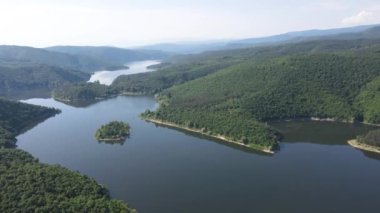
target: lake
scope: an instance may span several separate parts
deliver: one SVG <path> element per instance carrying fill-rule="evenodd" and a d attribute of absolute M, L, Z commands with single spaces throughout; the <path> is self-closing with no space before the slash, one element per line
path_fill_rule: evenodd
<path fill-rule="evenodd" d="M 101 84 L 110 85 L 118 76 L 123 75 L 127 75 L 139 73 L 155 71 L 154 69 L 147 69 L 147 67 L 153 65 L 158 64 L 161 62 L 157 60 L 145 60 L 147 61 L 142 61 L 132 62 L 125 65 L 129 67 L 129 69 L 118 70 L 112 71 L 97 71 L 91 76 L 89 81 L 87 82 L 92 82 L 99 81 Z"/>
<path fill-rule="evenodd" d="M 94 178 L 109 189 L 113 198 L 124 200 L 141 213 L 216 212 L 342 212 L 378 212 L 378 203 L 380 199 L 380 189 L 377 185 L 380 177 L 380 156 L 363 152 L 346 145 L 347 140 L 367 131 L 373 127 L 359 125 L 305 121 L 283 122 L 273 122 L 274 126 L 285 133 L 285 138 L 280 151 L 273 156 L 245 150 L 218 141 L 168 128 L 157 126 L 139 119 L 138 115 L 146 109 L 153 110 L 158 106 L 153 97 L 120 97 L 105 100 L 83 108 L 77 108 L 49 99 L 31 99 L 24 101 L 29 103 L 59 108 L 63 112 L 17 137 L 19 148 L 28 151 L 42 162 L 50 164 L 60 164 L 72 170 L 76 170 Z M 131 135 L 123 145 L 99 143 L 95 140 L 94 135 L 97 128 L 111 120 L 121 120 L 131 123 Z"/>
<path fill-rule="evenodd" d="M 284 133 L 285 137 L 281 145 L 281 151 L 273 155 L 252 151 L 194 134 L 156 125 L 141 120 L 138 115 L 147 109 L 154 110 L 158 106 L 153 97 L 136 97 L 121 96 L 95 103 L 86 103 L 69 106 L 51 99 L 27 99 L 27 103 L 58 108 L 62 110 L 61 114 L 49 119 L 18 137 L 18 147 L 31 153 L 42 162 L 50 164 L 59 164 L 92 177 L 109 189 L 113 198 L 124 200 L 141 213 L 216 212 L 355 212 L 369 212 L 376 211 L 377 203 L 380 199 L 380 189 L 377 185 L 380 175 L 380 155 L 372 154 L 357 150 L 347 145 L 346 141 L 366 132 L 373 128 L 365 125 L 307 121 L 271 122 L 272 126 Z M 93 136 L 100 126 L 114 120 L 127 121 L 131 126 L 131 136 L 122 144 L 111 144 L 99 143 Z M 96 79 L 105 84 L 110 84 L 117 75 L 153 71 L 145 68 L 159 61 L 141 61 L 129 64 L 130 70 L 97 72 L 92 76 L 92 80 Z"/>

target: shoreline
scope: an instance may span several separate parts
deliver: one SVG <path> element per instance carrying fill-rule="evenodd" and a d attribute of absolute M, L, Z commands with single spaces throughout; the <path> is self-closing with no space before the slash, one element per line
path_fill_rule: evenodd
<path fill-rule="evenodd" d="M 333 118 L 329 118 L 311 117 L 298 117 L 300 118 L 281 119 L 266 121 L 267 123 L 276 122 L 283 122 L 302 121 L 312 121 L 319 122 L 324 123 L 322 122 L 331 123 L 335 123 L 352 124 L 360 124 L 370 126 L 380 127 L 380 124 L 372 123 L 367 122 L 363 121 L 348 120 Z"/>
<path fill-rule="evenodd" d="M 380 147 L 373 146 L 366 144 L 358 142 L 357 138 L 352 140 L 348 140 L 347 143 L 351 146 L 358 149 L 362 150 L 376 153 L 380 154 Z"/>
<path fill-rule="evenodd" d="M 222 135 L 212 135 L 205 133 L 198 129 L 195 129 L 181 126 L 174 123 L 162 121 L 160 120 L 150 118 L 142 117 L 143 120 L 153 123 L 176 128 L 184 130 L 191 132 L 193 132 L 210 137 L 212 138 L 221 140 L 225 142 L 235 144 L 247 148 L 260 151 L 271 154 L 275 154 L 275 152 L 267 148 L 257 146 L 257 148 L 249 146 L 233 140 L 229 139 Z"/>

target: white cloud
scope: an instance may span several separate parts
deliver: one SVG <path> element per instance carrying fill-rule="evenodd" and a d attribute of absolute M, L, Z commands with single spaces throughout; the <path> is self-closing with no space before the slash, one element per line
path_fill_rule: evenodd
<path fill-rule="evenodd" d="M 364 10 L 353 16 L 348 17 L 343 19 L 342 22 L 345 25 L 350 25 L 367 24 L 372 23 L 374 19 L 374 12 L 366 10 Z"/>

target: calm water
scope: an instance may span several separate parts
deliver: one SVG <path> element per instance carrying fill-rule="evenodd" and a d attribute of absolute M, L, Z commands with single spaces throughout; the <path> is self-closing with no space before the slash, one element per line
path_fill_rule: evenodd
<path fill-rule="evenodd" d="M 145 61 L 139 61 L 126 64 L 129 68 L 129 69 L 120 70 L 112 71 L 98 71 L 93 74 L 90 79 L 89 82 L 93 82 L 98 81 L 102 84 L 108 85 L 112 84 L 113 80 L 115 80 L 118 76 L 122 75 L 126 75 L 139 73 L 148 72 L 154 71 L 154 69 L 147 69 L 148 66 L 161 63 L 159 62 L 161 61 L 153 60 L 149 60 Z"/>
<path fill-rule="evenodd" d="M 42 162 L 53 164 L 59 164 L 95 178 L 98 182 L 107 186 L 110 190 L 112 197 L 126 201 L 142 213 L 215 212 L 377 212 L 380 199 L 380 189 L 378 185 L 380 177 L 380 162 L 378 156 L 361 152 L 346 145 L 345 141 L 356 134 L 367 131 L 368 127 L 329 123 L 305 122 L 275 123 L 275 127 L 285 132 L 286 136 L 281 146 L 282 150 L 273 156 L 260 154 L 239 149 L 215 141 L 148 123 L 139 119 L 137 115 L 146 109 L 154 109 L 157 105 L 152 97 L 119 97 L 94 104 L 85 108 L 77 108 L 65 105 L 50 99 L 30 99 L 25 102 L 46 106 L 56 107 L 62 110 L 61 114 L 47 120 L 31 130 L 18 137 L 18 146 L 34 155 Z M 123 145 L 98 143 L 93 136 L 98 126 L 113 120 L 122 120 L 131 123 L 131 136 Z"/>

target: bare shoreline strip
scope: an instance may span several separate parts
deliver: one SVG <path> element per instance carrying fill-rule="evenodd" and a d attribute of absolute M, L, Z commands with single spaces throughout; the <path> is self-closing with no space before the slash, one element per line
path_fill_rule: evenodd
<path fill-rule="evenodd" d="M 205 133 L 200 130 L 181 126 L 170 122 L 166 122 L 159 120 L 148 118 L 142 118 L 145 120 L 153 123 L 176 128 L 181 129 L 188 131 L 193 132 L 210 137 L 221 140 L 226 142 L 231 143 L 242 146 L 252 149 L 260 151 L 271 154 L 274 154 L 275 152 L 265 147 L 259 148 L 258 146 L 257 148 L 246 145 L 236 141 L 232 140 L 229 139 L 224 136 L 220 135 L 214 136 L 215 135 L 210 135 Z"/>
<path fill-rule="evenodd" d="M 358 140 L 355 139 L 347 141 L 347 143 L 353 147 L 355 147 L 355 148 L 371 152 L 380 153 L 380 147 L 373 146 L 358 142 Z"/>

